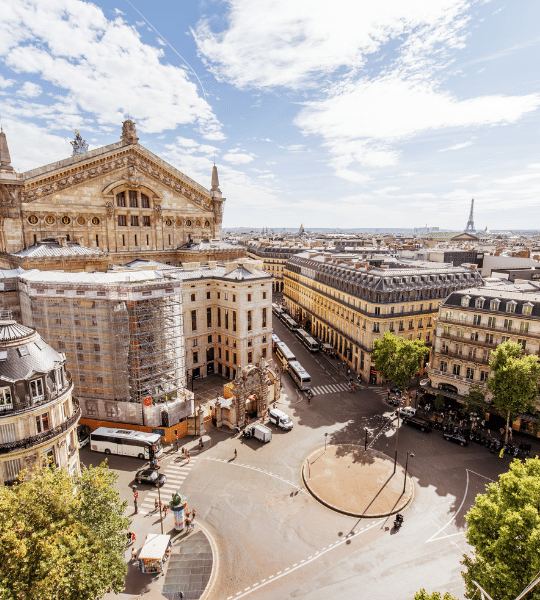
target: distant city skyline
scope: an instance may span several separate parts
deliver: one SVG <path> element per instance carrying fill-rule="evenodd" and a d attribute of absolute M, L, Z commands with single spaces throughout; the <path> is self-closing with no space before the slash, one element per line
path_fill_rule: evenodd
<path fill-rule="evenodd" d="M 304 228 L 410 229 L 433 224 L 441 229 L 460 231 L 466 228 L 471 198 L 475 199 L 474 220 L 477 231 L 523 230 L 531 223 L 540 223 L 540 162 L 537 158 L 540 98 L 537 72 L 539 3 L 506 3 L 501 0 L 387 0 L 371 4 L 344 0 L 314 5 L 306 0 L 275 0 L 193 3 L 95 0 L 21 0 L 16 3 L 0 0 L 0 121 L 7 136 L 13 166 L 21 172 L 69 157 L 76 128 L 91 149 L 118 141 L 122 122 L 128 116 L 136 122 L 141 144 L 209 189 L 213 161 L 218 165 L 221 188 L 226 199 L 223 228 L 304 223 Z"/>

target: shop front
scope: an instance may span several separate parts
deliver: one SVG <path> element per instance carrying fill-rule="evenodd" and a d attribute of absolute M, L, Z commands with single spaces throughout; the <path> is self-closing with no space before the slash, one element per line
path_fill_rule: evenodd
<path fill-rule="evenodd" d="M 169 535 L 149 534 L 146 537 L 145 542 L 138 555 L 139 567 L 142 573 L 149 574 L 157 574 L 163 572 L 164 565 L 170 554 L 172 546 Z"/>

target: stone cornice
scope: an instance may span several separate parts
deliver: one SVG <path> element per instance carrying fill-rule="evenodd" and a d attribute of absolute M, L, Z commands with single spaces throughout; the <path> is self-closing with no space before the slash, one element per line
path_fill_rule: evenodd
<path fill-rule="evenodd" d="M 173 167 L 141 146 L 137 145 L 115 147 L 109 152 L 90 156 L 85 160 L 81 160 L 64 165 L 59 162 L 57 169 L 37 173 L 38 169 L 28 174 L 36 174 L 25 181 L 21 200 L 27 204 L 88 181 L 97 179 L 108 173 L 123 171 L 121 179 L 132 180 L 139 186 L 144 186 L 145 178 L 159 182 L 185 197 L 189 201 L 199 208 L 206 211 L 212 211 L 212 197 L 207 190 Z"/>

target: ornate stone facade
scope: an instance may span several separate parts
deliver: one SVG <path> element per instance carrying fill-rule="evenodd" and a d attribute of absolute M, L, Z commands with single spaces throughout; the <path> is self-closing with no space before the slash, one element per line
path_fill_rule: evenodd
<path fill-rule="evenodd" d="M 123 123 L 121 142 L 72 156 L 64 160 L 19 174 L 12 170 L 4 132 L 0 144 L 0 252 L 7 254 L 16 253 L 42 240 L 64 237 L 69 241 L 77 241 L 84 246 L 98 249 L 109 254 L 114 262 L 123 263 L 142 255 L 177 264 L 176 249 L 188 242 L 220 238 L 224 199 L 219 189 L 208 190 L 139 144 L 134 122 L 128 120 Z M 218 180 L 215 166 L 211 181 Z"/>

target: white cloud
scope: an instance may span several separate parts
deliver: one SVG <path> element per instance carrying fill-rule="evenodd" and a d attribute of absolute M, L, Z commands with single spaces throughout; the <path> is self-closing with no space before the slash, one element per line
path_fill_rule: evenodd
<path fill-rule="evenodd" d="M 223 159 L 235 165 L 240 164 L 246 164 L 254 160 L 254 155 L 237 152 L 231 151 L 223 156 Z"/>
<path fill-rule="evenodd" d="M 95 116 L 99 124 L 120 123 L 127 111 L 141 129 L 147 132 L 159 132 L 176 127 L 180 124 L 196 124 L 209 137 L 218 138 L 220 125 L 206 100 L 200 97 L 198 85 L 189 79 L 187 70 L 162 62 L 163 50 L 143 43 L 136 28 L 126 24 L 120 16 L 108 21 L 101 9 L 91 3 L 78 0 L 20 0 L 16 2 L 0 0 L 0 26 L 4 34 L 0 37 L 0 53 L 8 67 L 19 72 L 41 77 L 43 81 L 58 87 L 61 93 L 75 108 L 77 112 L 85 111 Z"/>
<path fill-rule="evenodd" d="M 361 67 L 368 56 L 378 51 L 388 42 L 414 31 L 418 34 L 414 42 L 417 47 L 439 43 L 445 36 L 455 36 L 450 25 L 469 5 L 465 0 L 408 0 L 379 0 L 375 2 L 357 2 L 349 0 L 335 0 L 331 2 L 319 2 L 315 7 L 311 0 L 232 0 L 227 29 L 219 33 L 212 32 L 210 19 L 202 19 L 193 33 L 200 52 L 205 58 L 218 78 L 226 79 L 240 88 L 255 87 L 262 88 L 285 86 L 294 88 L 315 87 L 317 76 L 333 73 L 343 66 L 352 69 Z M 431 29 L 438 25 L 437 36 L 431 35 Z"/>
<path fill-rule="evenodd" d="M 38 85 L 31 82 L 25 82 L 21 88 L 17 92 L 17 94 L 24 97 L 33 98 L 38 97 L 42 92 L 42 88 Z"/>
<path fill-rule="evenodd" d="M 3 78 L 0 74 L 0 88 L 6 88 L 11 86 L 15 83 L 14 80 L 10 79 L 7 79 Z"/>
<path fill-rule="evenodd" d="M 459 143 L 453 146 L 439 150 L 439 152 L 444 152 L 449 151 L 462 149 L 472 145 L 474 143 L 471 141 L 467 141 L 469 142 Z"/>

